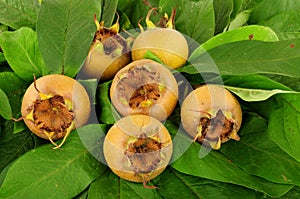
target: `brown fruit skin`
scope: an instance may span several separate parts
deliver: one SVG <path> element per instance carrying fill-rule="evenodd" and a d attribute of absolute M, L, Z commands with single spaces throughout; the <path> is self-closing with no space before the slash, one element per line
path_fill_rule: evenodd
<path fill-rule="evenodd" d="M 77 128 L 85 124 L 89 118 L 90 112 L 90 102 L 89 97 L 86 91 L 82 85 L 74 79 L 67 76 L 56 74 L 50 74 L 42 77 L 36 80 L 36 85 L 38 89 L 41 93 L 49 95 L 50 94 L 54 95 L 57 94 L 71 101 L 73 105 L 73 111 L 75 118 L 75 127 Z M 27 89 L 23 97 L 21 109 L 21 113 L 24 121 L 28 128 L 35 134 L 40 137 L 48 140 L 48 137 L 30 120 L 25 117 L 31 112 L 34 103 L 37 99 L 41 99 L 39 93 L 35 88 L 33 82 Z M 65 135 L 62 133 L 55 134 L 51 139 L 56 140 L 61 139 Z"/>
<path fill-rule="evenodd" d="M 172 155 L 173 147 L 171 137 L 169 133 L 162 123 L 157 120 L 156 119 L 146 115 L 131 115 L 123 118 L 119 120 L 111 127 L 106 136 L 104 141 L 103 148 L 104 156 L 107 164 L 114 173 L 123 179 L 135 182 L 143 182 L 148 181 L 154 178 L 164 171 L 168 164 L 170 160 Z M 152 136 L 158 133 L 159 140 L 163 145 L 161 151 L 164 155 L 163 156 L 163 163 L 159 165 L 156 169 L 149 173 L 149 178 L 146 179 L 139 175 L 134 172 L 133 169 L 128 166 L 128 161 L 125 152 L 128 143 L 128 139 L 133 137 L 138 138 L 142 133 L 146 133 L 147 136 Z"/>
<path fill-rule="evenodd" d="M 135 60 L 143 59 L 145 54 L 148 50 L 155 54 L 162 62 L 168 66 L 173 69 L 179 68 L 185 64 L 188 57 L 189 51 L 188 43 L 183 35 L 179 32 L 173 29 L 165 28 L 154 28 L 152 29 L 148 29 L 140 34 L 134 41 L 132 47 L 132 59 Z"/>
<path fill-rule="evenodd" d="M 85 75 L 89 78 L 94 78 L 98 80 L 105 81 L 112 79 L 117 72 L 126 65 L 130 62 L 130 54 L 128 53 L 123 53 L 119 55 L 106 54 L 103 50 L 92 47 L 89 52 L 81 71 Z"/>
<path fill-rule="evenodd" d="M 112 83 L 110 90 L 110 96 L 112 103 L 121 115 L 124 116 L 131 114 L 142 114 L 149 115 L 161 121 L 165 120 L 170 116 L 174 109 L 176 105 L 178 96 L 178 85 L 175 78 L 169 70 L 160 64 L 154 61 L 147 59 L 140 60 L 134 61 L 129 64 L 120 70 L 115 76 Z M 161 76 L 165 79 L 165 84 L 166 82 L 165 89 L 166 89 L 162 96 L 156 101 L 156 103 L 151 106 L 147 109 L 133 109 L 127 104 L 125 104 L 121 101 L 116 88 L 120 81 L 120 77 L 125 73 L 131 68 L 138 65 L 144 65 L 153 66 L 153 70 L 154 69 L 159 72 Z"/>
<path fill-rule="evenodd" d="M 238 131 L 241 125 L 242 121 L 242 110 L 238 101 L 230 92 L 222 87 L 217 85 L 207 84 L 208 85 L 201 86 L 192 91 L 185 99 L 182 104 L 181 109 L 181 120 L 183 127 L 188 134 L 193 138 L 196 136 L 197 130 L 199 124 L 200 118 L 207 115 L 206 113 L 212 114 L 214 117 L 216 113 L 220 108 L 224 113 L 231 113 L 231 119 L 235 121 L 236 132 Z M 221 141 L 224 143 L 230 139 L 225 139 Z"/>

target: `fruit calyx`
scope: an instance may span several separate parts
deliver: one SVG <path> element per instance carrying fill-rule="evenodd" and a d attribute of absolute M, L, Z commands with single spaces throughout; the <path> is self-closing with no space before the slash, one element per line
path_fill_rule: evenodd
<path fill-rule="evenodd" d="M 230 113 L 224 113 L 220 108 L 215 114 L 214 118 L 212 114 L 205 112 L 201 112 L 206 115 L 202 117 L 201 116 L 199 123 L 199 125 L 197 129 L 197 133 L 193 141 L 197 141 L 210 146 L 212 148 L 216 150 L 217 150 L 221 147 L 221 143 L 225 142 L 226 141 L 230 138 L 231 138 L 238 141 L 240 138 L 237 134 L 236 122 L 234 121 L 230 115 Z"/>
<path fill-rule="evenodd" d="M 158 9 L 156 8 L 151 8 L 148 12 L 145 20 L 147 28 L 158 28 L 156 27 L 164 28 L 175 29 L 175 25 L 174 21 L 175 21 L 176 10 L 175 7 L 172 11 L 170 18 L 166 12 L 161 18 L 159 22 L 155 25 L 150 19 L 150 17 L 153 11 Z M 142 33 L 145 30 L 139 22 L 138 25 Z"/>
<path fill-rule="evenodd" d="M 123 100 L 125 104 L 126 102 L 132 109 L 147 108 L 151 106 L 161 97 L 162 93 L 165 89 L 164 90 L 164 85 L 159 72 L 151 70 L 151 69 L 144 65 L 138 65 L 131 68 L 124 74 L 120 78 L 120 82 L 117 87 L 120 96 Z"/>
<path fill-rule="evenodd" d="M 163 158 L 162 155 L 161 151 L 162 147 L 162 143 L 158 140 L 158 137 L 153 136 L 149 137 L 145 134 L 143 133 L 137 138 L 131 139 L 133 140 L 128 141 L 127 148 L 125 151 L 125 154 L 127 158 L 129 163 L 129 167 L 134 171 L 136 175 L 140 175 L 143 179 L 143 186 L 146 188 L 158 188 L 154 186 L 148 186 L 147 183 L 149 180 L 151 176 L 152 171 L 158 168 L 159 164 Z"/>
<path fill-rule="evenodd" d="M 117 13 L 117 20 L 115 24 L 114 24 L 109 28 L 105 27 L 104 25 L 104 21 L 100 22 L 97 20 L 96 13 L 94 16 L 94 22 L 97 28 L 97 31 L 96 31 L 94 36 L 92 48 L 96 47 L 101 50 L 106 54 L 115 57 L 119 56 L 128 52 L 129 50 L 130 43 L 131 43 L 133 39 L 132 37 L 128 37 L 127 39 L 123 38 L 119 33 L 120 26 L 119 25 L 119 16 Z"/>

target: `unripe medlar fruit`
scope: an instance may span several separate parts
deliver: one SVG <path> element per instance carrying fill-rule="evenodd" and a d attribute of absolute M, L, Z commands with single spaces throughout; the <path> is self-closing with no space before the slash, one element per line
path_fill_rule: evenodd
<path fill-rule="evenodd" d="M 171 115 L 176 105 L 178 96 L 178 85 L 176 79 L 169 70 L 169 69 L 154 61 L 147 59 L 134 61 L 123 68 L 114 76 L 110 90 L 110 95 L 112 103 L 119 113 L 124 116 L 131 114 L 143 114 L 152 116 L 161 121 L 164 120 Z"/>
<path fill-rule="evenodd" d="M 146 21 L 148 25 L 148 29 L 137 36 L 133 43 L 132 48 L 132 59 L 135 60 L 143 59 L 147 51 L 150 51 L 158 57 L 162 62 L 168 66 L 173 69 L 183 66 L 186 62 L 189 53 L 189 49 L 188 44 L 185 38 L 181 33 L 174 29 L 174 22 L 175 10 L 169 20 L 165 25 L 167 26 L 162 28 L 154 27 L 153 23 L 149 21 L 150 13 L 153 9 L 149 11 Z"/>
<path fill-rule="evenodd" d="M 72 130 L 85 124 L 89 118 L 90 112 L 90 102 L 89 97 L 84 87 L 74 79 L 64 75 L 53 74 L 44 76 L 36 80 L 29 86 L 24 95 L 21 108 L 22 117 L 26 125 L 33 133 L 42 138 L 50 140 L 55 145 L 54 149 L 61 147 Z M 60 145 L 58 145 L 53 141 L 64 138 Z"/>
<path fill-rule="evenodd" d="M 192 91 L 184 100 L 181 109 L 181 119 L 183 127 L 187 133 L 197 141 L 204 144 L 204 145 L 208 145 L 214 149 L 218 149 L 221 147 L 221 143 L 227 142 L 231 138 L 238 141 L 240 139 L 237 133 L 241 125 L 242 119 L 242 111 L 240 105 L 238 101 L 229 91 L 222 87 L 217 85 L 213 85 L 207 84 L 208 85 L 201 86 Z"/>
<path fill-rule="evenodd" d="M 84 64 L 81 73 L 89 78 L 95 78 L 102 81 L 112 79 L 116 72 L 130 62 L 130 49 L 131 37 L 126 39 L 119 33 L 119 27 L 118 20 L 112 27 L 108 28 L 104 28 L 104 22 L 99 23 L 95 17 L 94 19 L 97 26 L 97 30 L 94 37 L 94 40 Z"/>
<path fill-rule="evenodd" d="M 154 188 L 156 187 L 146 186 L 146 183 L 157 176 L 165 170 L 171 158 L 173 148 L 171 136 L 168 131 L 162 123 L 156 119 L 146 115 L 130 115 L 118 120 L 109 130 L 104 140 L 103 149 L 105 159 L 107 164 L 114 173 L 123 179 L 135 182 L 143 182 L 145 188 Z"/>

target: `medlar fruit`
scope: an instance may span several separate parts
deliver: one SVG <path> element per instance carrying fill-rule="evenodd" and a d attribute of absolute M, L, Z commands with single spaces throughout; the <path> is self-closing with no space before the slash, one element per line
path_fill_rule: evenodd
<path fill-rule="evenodd" d="M 182 104 L 181 111 L 181 119 L 183 127 L 188 134 L 193 137 L 195 141 L 199 141 L 205 145 L 208 145 L 214 149 L 218 149 L 221 147 L 221 143 L 223 143 L 231 139 L 238 140 L 240 139 L 237 133 L 241 125 L 242 119 L 242 111 L 239 103 L 237 99 L 227 90 L 220 86 L 216 85 L 206 84 L 208 85 L 201 86 L 192 91 L 184 100 Z"/>
<path fill-rule="evenodd" d="M 162 65 L 154 61 L 147 59 L 134 61 L 123 68 L 114 76 L 110 90 L 110 95 L 112 103 L 119 113 L 124 116 L 131 114 L 142 114 L 149 115 L 156 118 L 161 121 L 166 119 L 172 112 L 176 106 L 178 94 L 178 88 L 177 81 L 169 70 Z"/>
<path fill-rule="evenodd" d="M 154 188 L 156 187 L 147 186 L 146 183 L 157 176 L 165 170 L 171 158 L 173 147 L 171 137 L 164 125 L 156 119 L 146 115 L 130 115 L 118 120 L 109 130 L 104 140 L 103 149 L 104 156 L 107 164 L 114 173 L 123 179 L 135 182 L 143 182 L 144 187 L 150 188 Z"/>
<path fill-rule="evenodd" d="M 89 118 L 90 112 L 90 102 L 88 94 L 82 85 L 74 79 L 64 75 L 53 74 L 42 77 L 36 80 L 29 86 L 24 95 L 21 108 L 22 117 L 26 125 L 33 133 L 42 138 L 50 140 L 55 146 L 54 149 L 61 147 L 72 130 L 85 124 Z M 58 145 L 53 141 L 64 138 L 62 142 Z"/>
<path fill-rule="evenodd" d="M 123 67 L 130 62 L 130 46 L 132 38 L 130 36 L 126 39 L 123 35 L 119 33 L 119 25 L 118 20 L 114 25 L 109 28 L 104 27 L 104 22 L 99 23 L 95 15 L 94 20 L 97 27 L 97 30 L 94 37 L 94 40 L 84 64 L 81 71 L 83 75 L 87 76 L 89 78 L 95 78 L 98 80 L 105 81 L 113 78 L 117 71 Z"/>

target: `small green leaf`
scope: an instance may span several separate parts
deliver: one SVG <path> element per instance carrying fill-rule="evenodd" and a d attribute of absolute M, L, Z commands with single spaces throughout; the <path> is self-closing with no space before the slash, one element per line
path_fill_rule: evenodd
<path fill-rule="evenodd" d="M 75 76 L 81 67 L 84 60 L 87 55 L 91 45 L 96 28 L 93 18 L 94 14 L 99 15 L 101 9 L 100 7 L 100 3 L 93 0 L 87 0 L 83 1 L 79 0 L 67 0 L 63 1 L 57 0 L 43 0 L 38 17 L 37 24 L 37 30 L 38 40 L 41 52 L 46 64 L 47 70 L 51 73 L 62 73 L 69 76 Z"/>
<path fill-rule="evenodd" d="M 148 49 L 144 55 L 145 60 L 146 59 L 150 59 L 157 62 L 161 64 L 165 64 L 158 58 L 160 57 L 158 57 L 153 53 L 149 50 Z"/>
<path fill-rule="evenodd" d="M 298 93 L 300 92 L 293 91 L 276 89 L 272 90 L 254 89 L 242 88 L 227 86 L 224 87 L 229 90 L 241 98 L 242 100 L 250 102 L 261 101 L 267 100 L 269 98 L 277 94 L 283 93 L 292 94 Z"/>
<path fill-rule="evenodd" d="M 233 21 L 231 21 L 227 29 L 228 31 L 233 30 L 241 27 L 246 24 L 246 23 L 248 20 L 251 13 L 251 11 L 247 10 L 246 10 L 242 12 L 237 15 Z"/>
<path fill-rule="evenodd" d="M 82 144 L 75 130 L 73 131 L 64 145 L 58 150 L 52 150 L 50 145 L 44 145 L 28 152 L 16 160 L 10 168 L 2 185 L 0 192 L 0 197 L 3 198 L 72 198 L 82 191 L 106 169 L 106 167 L 101 165 L 98 161 L 91 156 L 86 148 Z M 97 145 L 92 147 L 98 147 Z"/>
<path fill-rule="evenodd" d="M 21 113 L 20 114 L 21 104 L 22 99 L 25 91 L 28 86 L 28 83 L 23 80 L 19 77 L 13 72 L 1 72 L 0 75 L 0 89 L 1 89 L 6 93 L 9 100 L 9 102 L 11 106 L 13 117 L 18 118 L 16 117 L 20 117 Z"/>
<path fill-rule="evenodd" d="M 46 73 L 45 69 L 45 65 L 40 53 L 39 49 L 39 45 L 38 45 L 36 32 L 29 28 L 23 27 L 16 31 L 12 32 L 5 32 L 1 34 L 0 39 L 0 43 L 2 50 L 3 48 L 4 55 L 6 59 L 10 66 L 17 75 L 21 78 L 27 81 L 32 80 L 34 73 L 38 77 Z"/>
<path fill-rule="evenodd" d="M 102 122 L 106 124 L 114 124 L 116 120 L 120 119 L 120 117 L 121 117 L 112 104 L 110 100 L 109 94 L 110 92 L 110 87 L 111 81 L 109 81 L 104 83 L 103 83 L 98 86 L 98 96 L 100 112 L 99 119 Z"/>
<path fill-rule="evenodd" d="M 1 116 L 5 119 L 10 120 L 12 117 L 12 110 L 10 105 L 9 100 L 5 92 L 1 89 L 0 90 L 0 99 L 1 103 L 0 108 L 0 116 Z"/>
<path fill-rule="evenodd" d="M 11 27 L 14 29 L 18 29 L 22 27 L 26 27 L 35 28 L 36 20 L 39 9 L 40 4 L 35 0 L 3 0 L 1 1 L 0 2 L 0 23 Z"/>
<path fill-rule="evenodd" d="M 19 133 L 26 129 L 27 129 L 27 127 L 23 121 L 18 121 L 20 122 L 15 122 L 14 124 L 14 128 L 13 132 L 14 134 Z"/>

